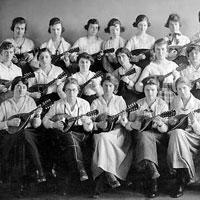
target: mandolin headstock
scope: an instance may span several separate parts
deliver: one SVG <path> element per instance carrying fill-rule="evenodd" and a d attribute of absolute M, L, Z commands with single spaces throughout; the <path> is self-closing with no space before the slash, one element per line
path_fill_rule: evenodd
<path fill-rule="evenodd" d="M 139 104 L 134 102 L 135 103 L 133 103 L 129 105 L 128 106 L 126 110 L 128 112 L 130 112 L 135 111 L 139 109 Z"/>
<path fill-rule="evenodd" d="M 160 114 L 160 117 L 164 118 L 169 117 L 175 116 L 176 115 L 176 111 L 174 110 L 169 110 L 171 111 L 167 111 Z"/>

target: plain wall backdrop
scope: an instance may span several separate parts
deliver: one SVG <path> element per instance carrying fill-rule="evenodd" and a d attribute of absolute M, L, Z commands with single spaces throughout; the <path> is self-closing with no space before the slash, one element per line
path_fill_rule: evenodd
<path fill-rule="evenodd" d="M 138 14 L 146 14 L 149 18 L 152 25 L 149 29 L 148 32 L 157 38 L 163 37 L 168 33 L 168 29 L 163 27 L 170 13 L 178 13 L 182 20 L 182 33 L 190 37 L 200 29 L 198 18 L 198 13 L 200 9 L 200 0 L 0 0 L 0 41 L 12 36 L 12 33 L 10 29 L 11 23 L 13 18 L 21 16 L 27 19 L 28 23 L 28 27 L 27 36 L 33 40 L 37 46 L 49 38 L 48 29 L 49 20 L 53 17 L 58 17 L 62 20 L 66 31 L 62 34 L 66 40 L 72 44 L 80 37 L 86 34 L 86 32 L 83 27 L 90 18 L 97 18 L 100 22 L 101 27 L 99 35 L 104 39 L 108 38 L 108 35 L 104 33 L 104 28 L 106 27 L 109 20 L 114 17 L 118 18 L 126 29 L 122 35 L 125 39 L 129 39 L 134 34 L 136 30 L 132 25 L 133 22 Z"/>

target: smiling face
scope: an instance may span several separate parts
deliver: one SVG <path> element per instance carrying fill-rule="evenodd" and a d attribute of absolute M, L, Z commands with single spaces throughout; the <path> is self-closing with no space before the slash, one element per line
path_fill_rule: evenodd
<path fill-rule="evenodd" d="M 39 57 L 39 61 L 41 66 L 49 66 L 51 63 L 51 56 L 48 51 L 45 51 L 41 53 Z"/>
<path fill-rule="evenodd" d="M 110 26 L 109 28 L 111 37 L 116 37 L 120 36 L 120 25 L 118 24 L 113 25 L 115 26 Z"/>
<path fill-rule="evenodd" d="M 51 26 L 50 27 L 50 31 L 53 38 L 59 38 L 61 35 L 62 31 L 62 27 L 61 23 L 57 23 L 59 24 L 55 24 Z"/>
<path fill-rule="evenodd" d="M 148 24 L 146 20 L 144 18 L 144 20 L 139 22 L 137 26 L 139 31 L 142 32 L 146 32 L 148 27 Z"/>
<path fill-rule="evenodd" d="M 20 81 L 20 82 L 17 83 L 14 88 L 14 96 L 21 97 L 25 96 L 27 91 L 27 87 L 24 83 Z"/>
<path fill-rule="evenodd" d="M 25 33 L 26 28 L 26 24 L 25 23 L 21 24 L 20 25 L 19 23 L 14 26 L 13 34 L 14 32 L 14 37 L 19 38 L 23 38 Z"/>
<path fill-rule="evenodd" d="M 99 30 L 99 25 L 97 24 L 89 24 L 88 30 L 86 31 L 88 31 L 88 35 L 91 36 L 96 36 Z"/>

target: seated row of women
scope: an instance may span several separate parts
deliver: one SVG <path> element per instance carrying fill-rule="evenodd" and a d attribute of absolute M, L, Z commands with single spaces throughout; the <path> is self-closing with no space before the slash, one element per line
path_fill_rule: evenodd
<path fill-rule="evenodd" d="M 21 77 L 16 77 L 12 83 L 11 89 L 14 93 L 13 97 L 3 102 L 0 107 L 1 150 L 2 156 L 1 162 L 4 176 L 12 174 L 16 170 L 20 171 L 20 179 L 26 174 L 26 150 L 28 151 L 37 172 L 38 182 L 46 181 L 39 152 L 46 151 L 46 156 L 54 155 L 54 158 L 60 158 L 59 163 L 53 158 L 51 167 L 57 170 L 63 169 L 65 173 L 64 179 L 70 180 L 78 175 L 81 181 L 88 180 L 88 175 L 84 165 L 83 144 L 91 137 L 93 137 L 93 152 L 91 165 L 92 175 L 96 185 L 94 196 L 99 195 L 101 191 L 102 177 L 105 177 L 110 187 L 115 188 L 120 186 L 120 180 L 125 180 L 132 163 L 135 165 L 137 170 L 143 172 L 147 182 L 148 188 L 146 192 L 149 197 L 158 197 L 158 185 L 157 181 L 160 175 L 159 173 L 158 152 L 157 145 L 161 144 L 167 151 L 167 162 L 171 173 L 175 174 L 176 182 L 172 192 L 172 197 L 177 197 L 181 196 L 187 183 L 195 180 L 195 168 L 193 158 L 198 149 L 200 128 L 198 111 L 200 107 L 200 100 L 196 99 L 190 92 L 191 86 L 190 82 L 184 77 L 178 78 L 175 85 L 178 95 L 173 99 L 172 106 L 173 110 L 169 111 L 168 104 L 158 96 L 160 87 L 160 83 L 157 77 L 152 76 L 148 77 L 143 80 L 144 90 L 145 97 L 132 104 L 127 106 L 123 98 L 113 93 L 118 88 L 118 81 L 114 76 L 107 74 L 102 81 L 103 95 L 93 101 L 91 105 L 85 100 L 78 97 L 79 89 L 79 84 L 75 78 L 68 78 L 65 82 L 63 89 L 66 97 L 55 102 L 41 120 L 41 114 L 44 104 L 37 106 L 34 101 L 27 93 L 27 80 Z M 38 147 L 37 139 L 45 137 L 45 144 Z M 165 118 L 176 114 L 175 118 Z M 39 127 L 43 121 L 44 128 Z"/>

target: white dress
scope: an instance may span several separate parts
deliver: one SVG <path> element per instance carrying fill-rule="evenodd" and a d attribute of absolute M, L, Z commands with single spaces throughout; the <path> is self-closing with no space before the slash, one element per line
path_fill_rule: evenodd
<path fill-rule="evenodd" d="M 94 179 L 100 175 L 104 171 L 109 172 L 113 174 L 121 180 L 125 180 L 128 172 L 130 168 L 132 161 L 132 146 L 131 135 L 127 132 L 120 125 L 116 125 L 114 130 L 107 132 L 103 132 L 99 134 L 94 134 L 94 150 L 92 162 L 92 170 Z M 122 97 L 115 95 L 114 94 L 111 100 L 108 105 L 102 96 L 98 98 L 99 99 L 94 100 L 91 106 L 91 110 L 98 109 L 100 114 L 103 113 L 108 113 L 109 115 L 113 115 L 118 113 L 126 108 L 126 104 Z"/>

